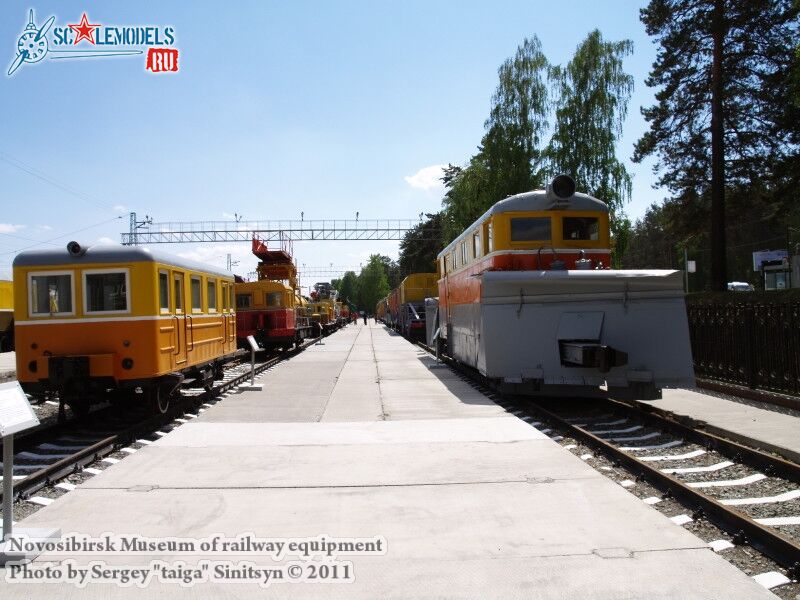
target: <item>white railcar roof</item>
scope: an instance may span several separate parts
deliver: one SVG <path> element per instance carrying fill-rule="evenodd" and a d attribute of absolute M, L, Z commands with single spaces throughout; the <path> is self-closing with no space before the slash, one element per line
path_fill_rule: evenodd
<path fill-rule="evenodd" d="M 109 244 L 89 247 L 83 255 L 76 256 L 69 253 L 65 247 L 61 249 L 34 250 L 22 252 L 16 256 L 13 262 L 13 267 L 72 266 L 81 266 L 81 264 L 110 264 L 147 262 L 164 264 L 188 270 L 212 274 L 229 278 L 233 277 L 232 273 L 216 267 L 163 252 L 144 247 L 134 246 L 118 246 Z"/>

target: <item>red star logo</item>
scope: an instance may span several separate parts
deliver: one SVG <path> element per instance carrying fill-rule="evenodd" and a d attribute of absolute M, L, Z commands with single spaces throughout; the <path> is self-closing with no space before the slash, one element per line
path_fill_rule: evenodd
<path fill-rule="evenodd" d="M 69 28 L 78 33 L 73 43 L 73 44 L 77 44 L 84 39 L 94 45 L 95 43 L 93 32 L 96 29 L 102 26 L 98 24 L 89 24 L 87 14 L 84 12 L 79 24 L 68 24 Z"/>

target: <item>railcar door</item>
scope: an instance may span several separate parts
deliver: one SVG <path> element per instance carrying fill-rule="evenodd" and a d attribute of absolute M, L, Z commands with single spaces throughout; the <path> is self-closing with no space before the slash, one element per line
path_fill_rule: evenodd
<path fill-rule="evenodd" d="M 185 301 L 185 281 L 184 274 L 180 272 L 173 272 L 173 293 L 174 303 L 172 319 L 174 326 L 174 364 L 176 369 L 180 369 L 185 368 L 187 361 L 187 329 Z"/>

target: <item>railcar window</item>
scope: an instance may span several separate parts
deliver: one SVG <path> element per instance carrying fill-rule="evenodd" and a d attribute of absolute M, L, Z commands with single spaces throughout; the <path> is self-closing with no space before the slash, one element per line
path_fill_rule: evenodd
<path fill-rule="evenodd" d="M 599 226 L 598 219 L 594 217 L 565 217 L 563 220 L 563 240 L 599 240 Z"/>
<path fill-rule="evenodd" d="M 201 281 L 199 277 L 193 276 L 191 278 L 191 306 L 192 312 L 202 312 L 202 298 Z"/>
<path fill-rule="evenodd" d="M 126 272 L 95 273 L 84 273 L 84 288 L 85 308 L 87 313 L 100 312 L 123 312 L 128 310 Z"/>
<path fill-rule="evenodd" d="M 55 274 L 53 275 L 32 275 L 30 279 L 31 313 L 40 315 L 53 314 L 68 314 L 73 312 L 72 305 L 72 274 Z"/>
<path fill-rule="evenodd" d="M 488 235 L 487 233 L 488 243 L 488 253 L 494 252 L 493 231 L 493 225 L 489 221 L 487 229 Z"/>
<path fill-rule="evenodd" d="M 460 264 L 462 265 L 466 265 L 467 263 L 467 244 L 466 240 L 461 243 L 461 257 Z"/>
<path fill-rule="evenodd" d="M 224 282 L 221 282 L 221 292 L 222 306 L 223 312 L 227 312 L 229 308 L 228 297 L 228 284 Z"/>
<path fill-rule="evenodd" d="M 478 232 L 473 233 L 473 256 L 478 259 L 481 255 L 480 236 Z"/>
<path fill-rule="evenodd" d="M 236 294 L 236 308 L 238 309 L 249 308 L 252 304 L 252 294 Z"/>
<path fill-rule="evenodd" d="M 451 262 L 451 270 L 455 270 L 456 266 L 457 268 L 456 260 L 456 256 L 454 251 L 450 256 Z"/>
<path fill-rule="evenodd" d="M 169 312 L 169 284 L 168 273 L 159 271 L 159 304 L 161 312 Z"/>
<path fill-rule="evenodd" d="M 175 311 L 178 313 L 182 312 L 184 307 L 183 299 L 183 295 L 184 279 L 183 274 L 179 274 L 175 273 L 173 281 L 175 304 Z"/>
<path fill-rule="evenodd" d="M 229 297 L 228 299 L 228 303 L 230 308 L 233 309 L 234 303 L 234 286 L 231 284 L 229 284 L 228 293 Z"/>
<path fill-rule="evenodd" d="M 511 241 L 523 242 L 526 241 L 551 241 L 551 221 L 549 217 L 520 217 L 518 218 L 511 218 Z"/>
<path fill-rule="evenodd" d="M 208 308 L 209 312 L 216 312 L 217 306 L 216 281 L 209 279 L 207 282 L 207 296 Z"/>

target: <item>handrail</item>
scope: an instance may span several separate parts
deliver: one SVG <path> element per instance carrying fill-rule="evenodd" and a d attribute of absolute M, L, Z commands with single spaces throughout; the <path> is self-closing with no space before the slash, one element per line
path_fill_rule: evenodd
<path fill-rule="evenodd" d="M 193 317 L 187 314 L 184 317 L 184 328 L 186 336 L 187 342 L 187 352 L 194 350 L 193 327 Z M 187 330 L 187 325 L 191 335 L 186 334 Z M 188 346 L 189 340 L 191 337 L 191 347 Z"/>
<path fill-rule="evenodd" d="M 173 315 L 172 319 L 175 319 L 175 324 L 174 328 L 175 336 L 175 351 L 174 353 L 176 356 L 180 354 L 180 340 L 179 329 L 180 321 L 178 315 Z"/>

